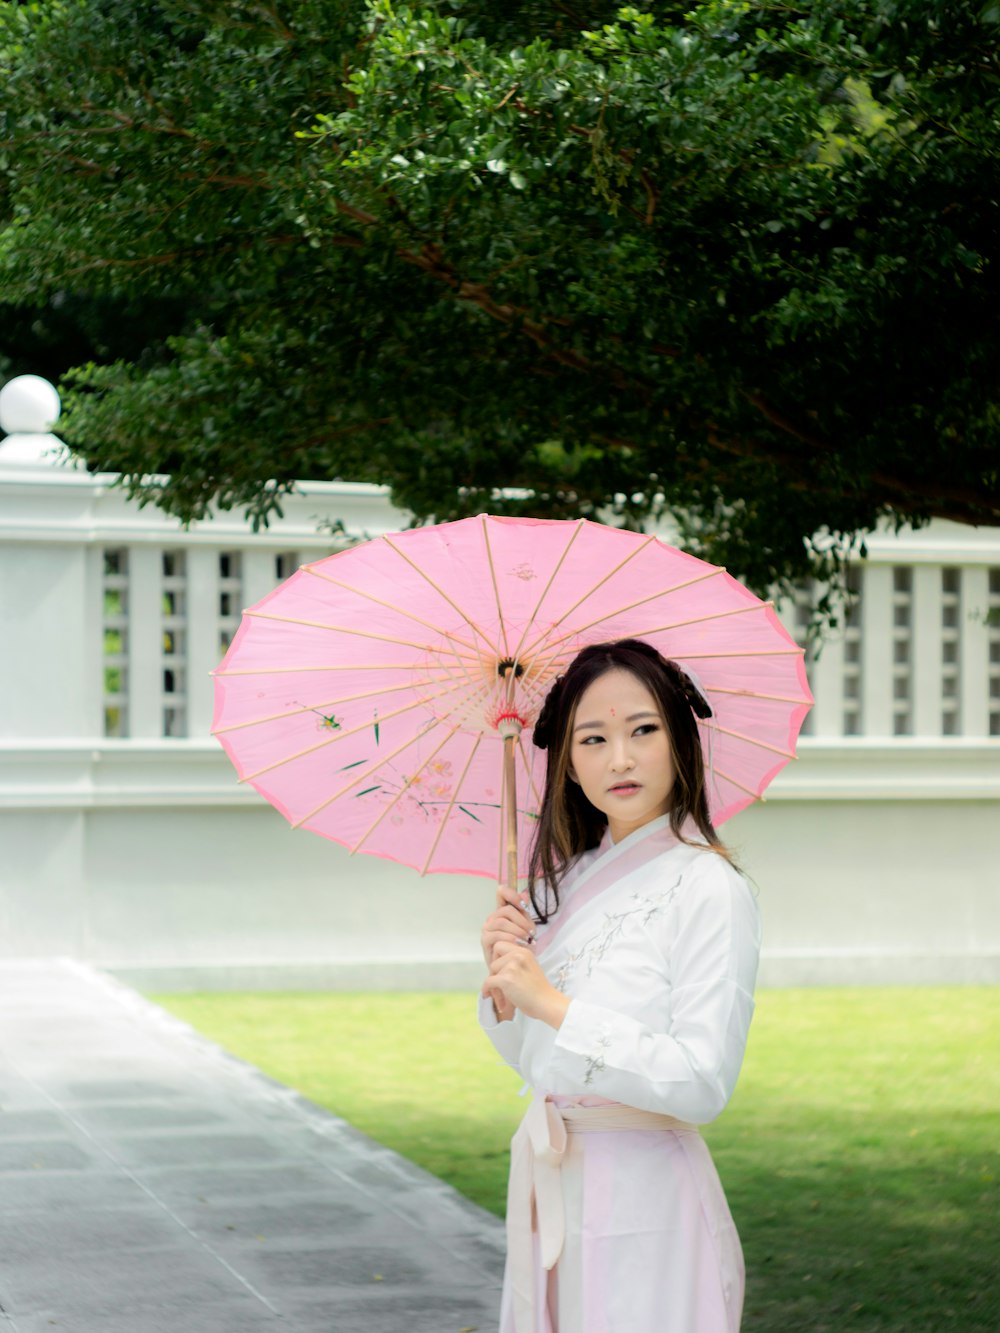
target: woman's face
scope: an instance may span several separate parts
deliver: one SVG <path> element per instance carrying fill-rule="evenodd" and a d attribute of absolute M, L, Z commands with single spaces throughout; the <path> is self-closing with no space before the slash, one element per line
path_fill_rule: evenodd
<path fill-rule="evenodd" d="M 675 775 L 669 735 L 655 699 L 647 687 L 630 672 L 615 667 L 596 679 L 581 695 L 573 721 L 570 748 L 570 777 L 578 782 L 589 802 L 606 815 L 611 838 L 617 843 L 628 834 L 669 811 Z"/>

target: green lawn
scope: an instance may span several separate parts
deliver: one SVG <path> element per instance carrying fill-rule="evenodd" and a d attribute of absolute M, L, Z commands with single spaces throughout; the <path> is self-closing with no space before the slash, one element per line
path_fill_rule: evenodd
<path fill-rule="evenodd" d="M 744 1244 L 749 1275 L 744 1330 L 898 1332 L 1000 1329 L 1000 1113 L 1000 990 L 973 987 L 790 990 L 761 992 L 744 1069 L 736 1096 L 720 1122 L 706 1129 Z M 444 1179 L 484 1207 L 502 1213 L 508 1139 L 524 1109 L 517 1076 L 501 1065 L 475 1023 L 471 997 L 451 994 L 353 995 L 312 993 L 157 996 L 159 1002 L 214 1040 Z"/>

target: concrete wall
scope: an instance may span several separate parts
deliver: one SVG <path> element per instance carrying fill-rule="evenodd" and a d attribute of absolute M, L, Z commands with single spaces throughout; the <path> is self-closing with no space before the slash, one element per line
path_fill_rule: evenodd
<path fill-rule="evenodd" d="M 253 793 L 235 788 L 224 757 L 209 747 L 181 747 L 136 760 L 135 752 L 100 762 L 103 787 L 88 787 L 81 773 L 93 760 L 81 754 L 63 789 L 66 808 L 43 808 L 56 789 L 52 776 L 34 808 L 0 809 L 4 871 L 0 898 L 0 957 L 66 954 L 108 967 L 148 988 L 457 988 L 474 986 L 481 972 L 477 931 L 494 898 L 491 881 L 468 876 L 426 877 L 375 857 L 355 856 L 315 835 L 294 831 Z M 861 777 L 846 781 L 842 751 L 807 740 L 797 766 L 778 779 L 769 802 L 744 812 L 721 830 L 759 890 L 765 928 L 764 985 L 1000 981 L 1000 821 L 996 817 L 1000 774 L 970 750 L 959 764 L 953 751 L 938 760 L 936 788 L 927 785 L 934 758 L 920 745 L 902 762 L 897 747 L 870 747 L 860 762 L 872 790 L 858 797 Z M 0 802 L 10 799 L 15 773 L 0 766 Z"/>

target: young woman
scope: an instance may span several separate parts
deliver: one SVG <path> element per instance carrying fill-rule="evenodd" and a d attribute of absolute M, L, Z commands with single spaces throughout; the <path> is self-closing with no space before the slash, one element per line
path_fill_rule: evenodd
<path fill-rule="evenodd" d="M 549 694 L 534 730 L 534 743 L 548 751 L 547 775 L 527 894 L 504 889 L 481 934 L 489 975 L 484 985 L 479 1019 L 499 1053 L 531 1085 L 535 1096 L 512 1144 L 501 1333 L 732 1333 L 739 1328 L 744 1294 L 741 1247 L 712 1160 L 696 1126 L 718 1116 L 733 1091 L 746 1044 L 759 951 L 759 922 L 754 897 L 710 825 L 697 718 L 711 717 L 711 709 L 685 672 L 639 640 L 624 640 L 583 649 Z"/>

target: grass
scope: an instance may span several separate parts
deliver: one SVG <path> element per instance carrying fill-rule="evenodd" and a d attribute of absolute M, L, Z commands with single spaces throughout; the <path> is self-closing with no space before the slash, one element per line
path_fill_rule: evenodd
<path fill-rule="evenodd" d="M 790 989 L 760 993 L 744 1071 L 726 1115 L 706 1130 L 744 1245 L 749 1274 L 743 1329 L 926 1333 L 1000 1328 L 1000 1200 L 997 1183 L 1000 1148 L 1000 991 L 990 988 Z M 493 1213 L 502 1213 L 509 1139 L 524 1108 L 516 1075 L 501 1065 L 476 1026 L 470 996 L 350 994 L 159 995 L 158 1002 L 222 1045 L 450 1183 Z"/>

